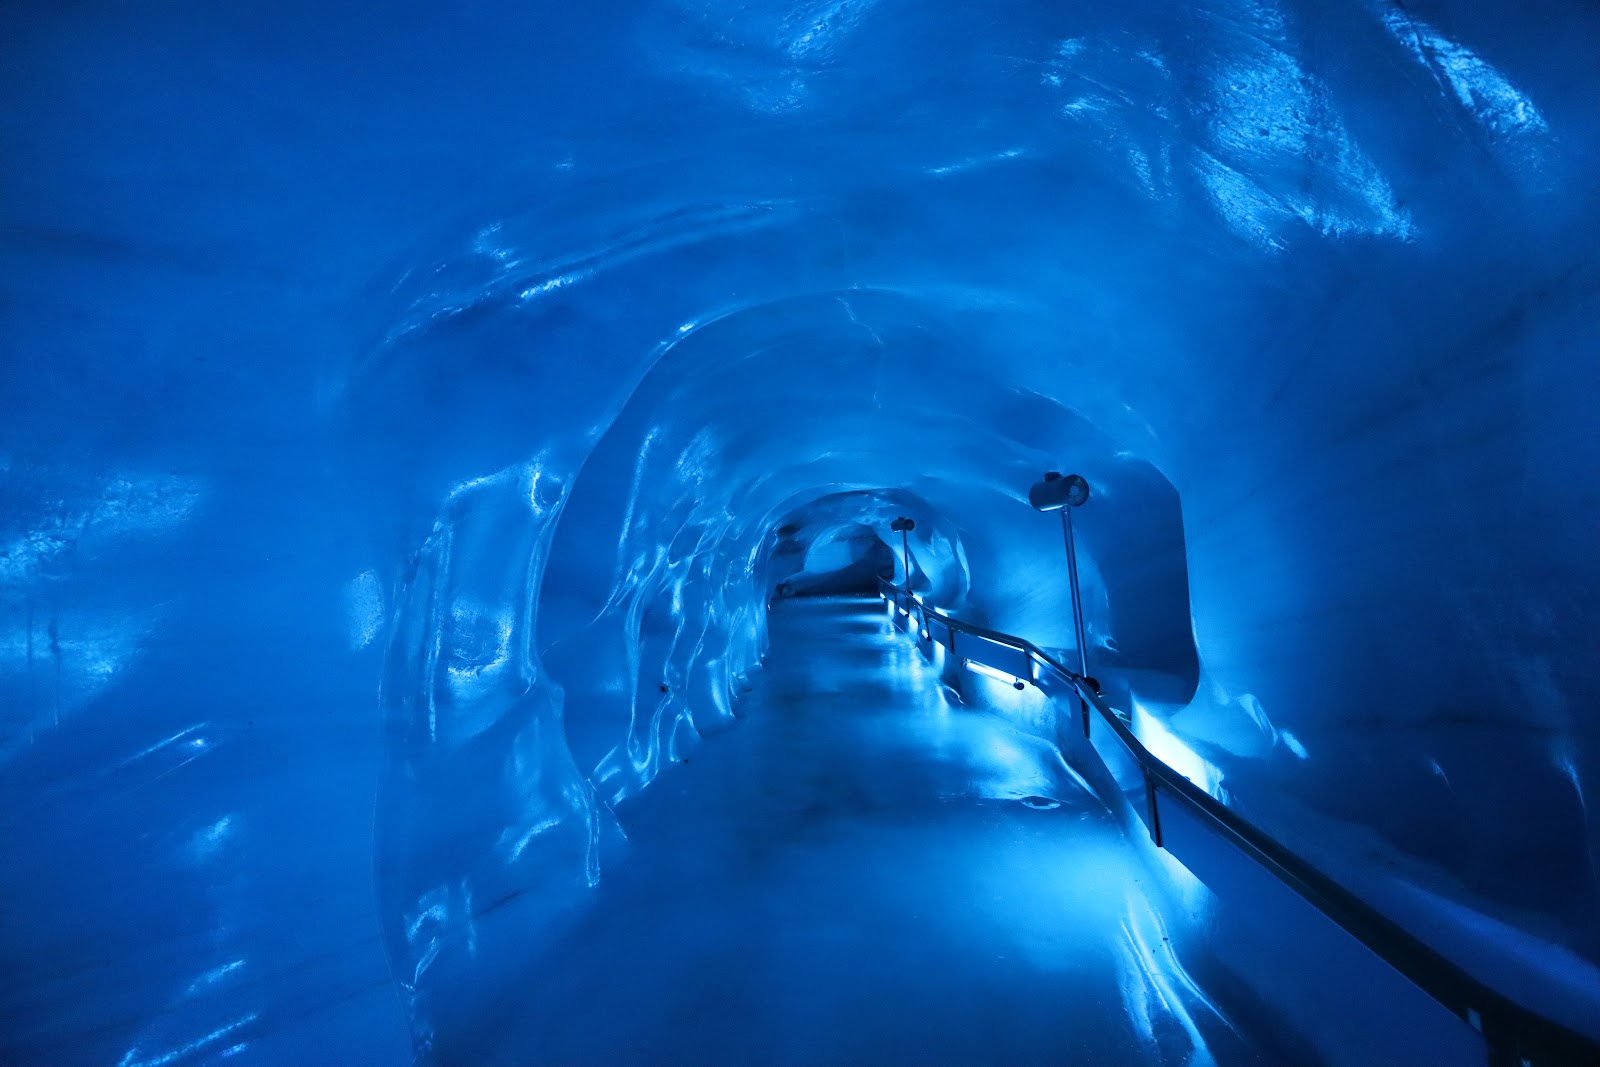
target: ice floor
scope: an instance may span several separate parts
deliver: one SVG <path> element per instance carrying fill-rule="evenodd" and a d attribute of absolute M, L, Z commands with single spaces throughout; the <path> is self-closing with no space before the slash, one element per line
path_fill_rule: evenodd
<path fill-rule="evenodd" d="M 630 842 L 625 859 L 609 869 L 584 917 L 547 957 L 531 962 L 517 999 L 448 1058 L 501 1064 L 920 1063 L 1176 1064 L 1286 1062 L 1219 1012 L 1203 954 L 1188 946 L 1170 905 L 1146 895 L 1151 878 L 1103 806 L 1079 785 L 1050 747 L 990 713 L 950 705 L 934 674 L 889 627 L 878 601 L 807 600 L 780 603 L 771 614 L 772 653 L 742 706 L 744 723 L 711 739 L 619 812 Z M 1021 797 L 1058 799 L 1053 811 L 1029 807 Z"/>

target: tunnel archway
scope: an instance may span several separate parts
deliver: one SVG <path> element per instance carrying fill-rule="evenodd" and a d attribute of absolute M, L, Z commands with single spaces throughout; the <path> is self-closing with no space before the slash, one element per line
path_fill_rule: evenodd
<path fill-rule="evenodd" d="M 1097 497 L 1082 543 L 1093 657 L 1110 693 L 1141 696 L 1159 715 L 1188 703 L 1198 681 L 1181 514 L 1171 482 L 1081 412 L 972 364 L 973 324 L 951 309 L 901 292 L 865 290 L 802 297 L 747 308 L 681 333 L 667 346 L 569 477 L 550 452 L 463 485 L 430 538 L 450 588 L 417 587 L 397 632 L 434 634 L 406 657 L 447 681 L 446 696 L 389 705 L 402 721 L 486 718 L 479 754 L 447 753 L 435 769 L 420 773 L 413 753 L 449 748 L 450 731 L 406 729 L 395 776 L 408 808 L 459 824 L 451 796 L 471 780 L 492 781 L 505 759 L 536 768 L 545 792 L 484 793 L 486 831 L 496 811 L 517 813 L 457 871 L 461 882 L 516 885 L 516 907 L 555 915 L 598 876 L 617 826 L 611 809 L 635 797 L 740 716 L 740 699 L 767 650 L 767 610 L 779 586 L 796 578 L 782 563 L 785 543 L 806 553 L 846 529 L 861 549 L 851 581 L 872 592 L 885 540 L 895 563 L 893 516 L 915 515 L 912 584 L 929 602 L 1057 647 L 1073 647 L 1060 529 L 1027 507 L 1022 491 L 1041 466 L 1063 462 L 1092 479 Z M 396 956 L 424 959 L 480 938 L 460 916 L 425 938 L 392 936 Z M 414 887 L 390 895 L 396 929 L 417 929 L 409 915 L 437 897 Z M 395 871 L 418 867 L 414 845 L 389 842 Z M 965 383 L 961 404 L 940 403 L 951 376 Z M 433 962 L 447 999 L 459 980 Z M 1011 371 L 1026 383 L 1038 370 L 1024 360 Z M 499 922 L 528 922 L 513 908 L 500 909 Z M 414 785 L 431 775 L 448 784 L 424 791 Z M 507 663 L 519 664 L 501 680 L 485 676 Z"/>

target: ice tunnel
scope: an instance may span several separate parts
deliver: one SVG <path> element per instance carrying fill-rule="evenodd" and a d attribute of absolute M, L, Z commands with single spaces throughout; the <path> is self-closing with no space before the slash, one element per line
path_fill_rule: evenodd
<path fill-rule="evenodd" d="M 141 1066 L 197 1064 L 1562 1064 L 1600 1061 L 1600 677 L 1600 10 L 1587 0 L 1412 0 L 911 4 L 890 0 L 606 0 L 597 4 L 13 3 L 0 23 L 0 1063 Z M 1061 515 L 1033 510 L 1027 492 L 1046 471 L 1082 475 L 1091 498 Z M 1082 639 L 1069 577 L 1064 518 L 1071 517 Z"/>

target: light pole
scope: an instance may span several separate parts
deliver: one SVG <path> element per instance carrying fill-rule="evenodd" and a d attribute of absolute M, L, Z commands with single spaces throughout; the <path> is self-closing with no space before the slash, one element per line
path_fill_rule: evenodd
<path fill-rule="evenodd" d="M 1076 639 L 1080 666 L 1079 673 L 1085 684 L 1092 686 L 1087 669 L 1087 644 L 1076 557 L 1072 510 L 1086 503 L 1090 494 L 1089 483 L 1077 474 L 1063 477 L 1058 471 L 1045 473 L 1043 480 L 1034 484 L 1029 491 L 1029 500 L 1033 507 L 1041 512 L 1060 511 L 1062 516 Z M 1084 729 L 1087 737 L 1089 720 L 1086 707 L 1084 713 Z"/>
<path fill-rule="evenodd" d="M 908 533 L 915 528 L 915 522 L 910 518 L 901 516 L 891 522 L 891 531 L 900 532 L 902 536 L 903 554 L 902 558 L 905 575 L 905 591 L 908 597 L 911 595 L 911 573 L 909 556 Z"/>

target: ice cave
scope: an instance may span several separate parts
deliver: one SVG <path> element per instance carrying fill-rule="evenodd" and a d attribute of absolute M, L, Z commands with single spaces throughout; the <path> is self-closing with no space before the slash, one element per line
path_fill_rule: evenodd
<path fill-rule="evenodd" d="M 1592 0 L 979 0 L 603 0 L 590 4 L 12 0 L 0 8 L 0 1053 L 5 1065 L 1099 1065 L 1399 1067 L 1600 1064 L 1600 670 L 1600 12 Z"/>

